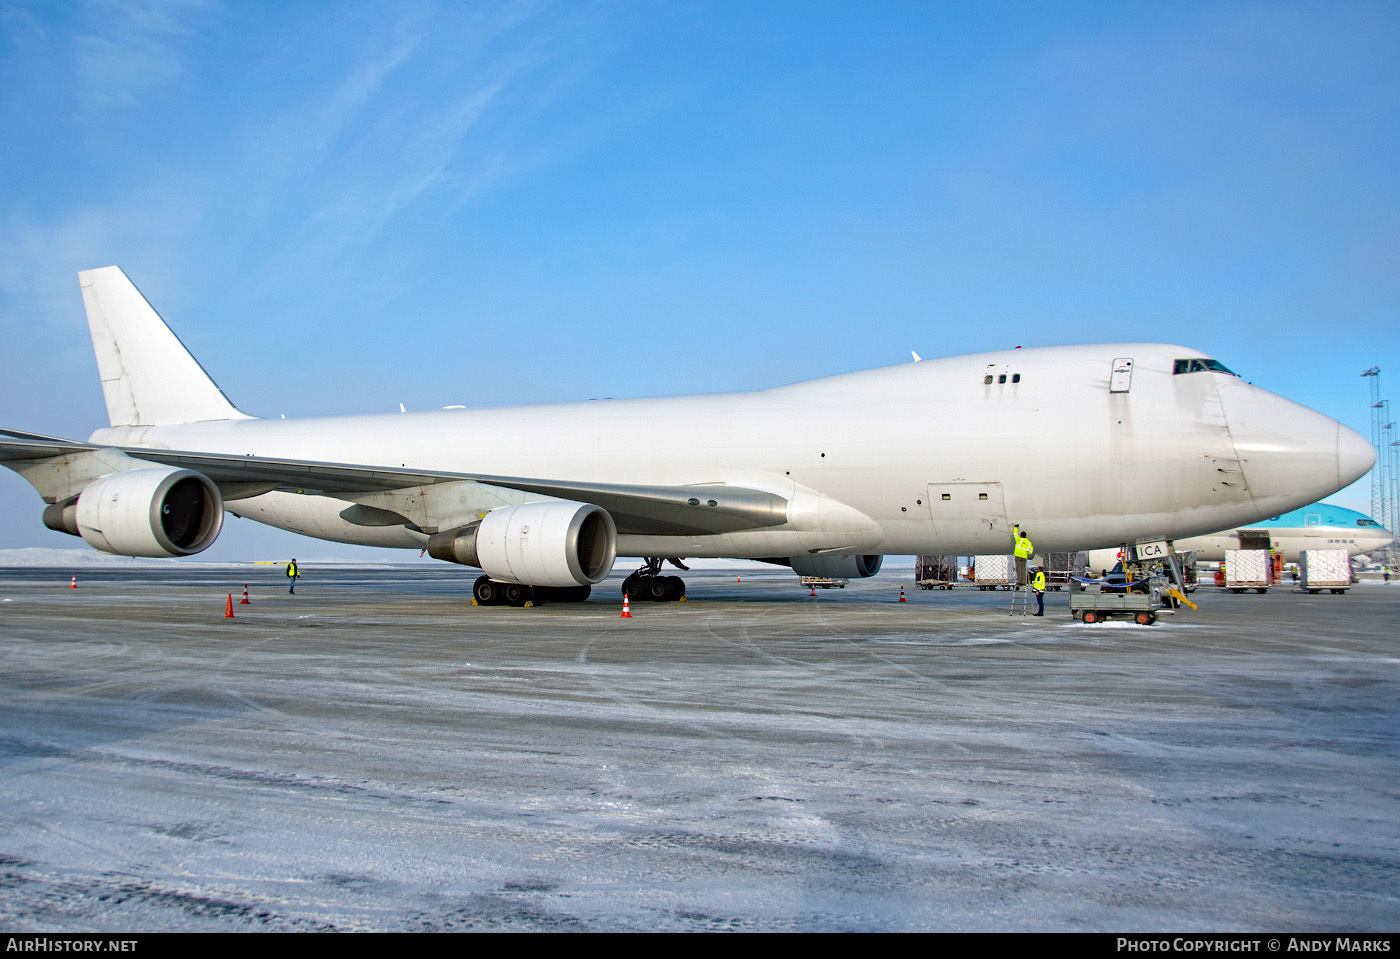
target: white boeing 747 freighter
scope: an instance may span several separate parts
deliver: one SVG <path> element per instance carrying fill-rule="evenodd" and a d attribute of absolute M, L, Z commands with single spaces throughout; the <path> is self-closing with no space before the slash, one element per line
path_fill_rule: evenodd
<path fill-rule="evenodd" d="M 117 266 L 79 274 L 110 422 L 83 443 L 0 429 L 0 462 L 24 476 L 44 498 L 46 524 L 110 553 L 156 557 L 194 555 L 216 540 L 225 512 L 317 538 L 364 545 L 425 549 L 434 557 L 482 569 L 474 594 L 482 603 L 580 599 L 610 572 L 618 555 L 647 559 L 625 586 L 634 598 L 674 599 L 685 591 L 679 577 L 658 575 L 665 558 L 744 557 L 784 563 L 803 576 L 873 576 L 883 554 L 1006 554 L 1018 523 L 1042 552 L 1178 539 L 1243 526 L 1316 502 L 1367 473 L 1375 456 L 1364 437 L 1323 415 L 1249 384 L 1215 360 L 1183 346 L 1137 343 L 1020 349 L 927 360 L 752 392 L 293 420 L 260 419 L 236 409 Z"/>

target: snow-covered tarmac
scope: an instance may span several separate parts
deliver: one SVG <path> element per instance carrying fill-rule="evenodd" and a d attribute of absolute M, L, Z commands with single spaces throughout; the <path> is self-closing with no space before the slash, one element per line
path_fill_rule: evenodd
<path fill-rule="evenodd" d="M 1202 606 L 1150 627 L 1072 624 L 1062 594 L 1050 594 L 1045 619 L 1009 618 L 1006 593 L 906 591 L 892 574 L 809 597 L 787 571 L 688 573 L 689 603 L 637 606 L 621 620 L 614 577 L 584 606 L 471 608 L 472 571 L 423 562 L 406 568 L 307 570 L 294 598 L 276 569 L 187 567 L 78 570 L 12 569 L 0 571 L 0 927 L 7 931 L 597 929 L 1394 931 L 1400 924 L 1400 586 L 1361 585 L 1345 596 L 1198 592 Z M 237 605 L 246 578 L 253 604 Z"/>

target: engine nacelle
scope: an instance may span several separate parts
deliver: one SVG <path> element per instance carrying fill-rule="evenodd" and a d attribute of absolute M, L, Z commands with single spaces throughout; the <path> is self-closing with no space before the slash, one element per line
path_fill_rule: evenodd
<path fill-rule="evenodd" d="M 863 555 L 807 554 L 788 558 L 787 562 L 799 576 L 839 579 L 867 578 L 875 575 L 881 567 L 883 559 L 882 555 Z"/>
<path fill-rule="evenodd" d="M 79 496 L 73 516 L 79 536 L 101 552 L 153 558 L 196 554 L 212 544 L 222 528 L 223 499 L 213 482 L 198 472 L 170 467 L 152 467 L 114 473 L 90 483 Z"/>
<path fill-rule="evenodd" d="M 562 587 L 591 585 L 607 577 L 616 559 L 616 527 L 611 515 L 598 506 L 568 501 L 529 503 L 492 510 L 476 525 L 434 534 L 429 540 L 428 551 L 434 558 L 479 567 L 493 579 L 511 583 Z"/>

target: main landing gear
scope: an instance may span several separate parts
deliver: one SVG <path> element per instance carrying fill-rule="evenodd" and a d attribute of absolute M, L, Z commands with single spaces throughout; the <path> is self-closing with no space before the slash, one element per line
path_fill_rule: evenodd
<path fill-rule="evenodd" d="M 476 603 L 482 606 L 505 605 L 523 608 L 527 603 L 537 606 L 547 602 L 584 602 L 591 594 L 591 586 L 561 587 L 533 586 L 492 580 L 489 576 L 483 575 L 476 580 L 473 590 L 473 596 Z"/>
<path fill-rule="evenodd" d="M 685 595 L 685 583 L 679 576 L 659 576 L 665 557 L 645 557 L 645 564 L 626 578 L 623 583 L 621 591 L 635 602 L 647 600 L 661 602 L 682 600 Z M 670 559 L 671 563 L 682 570 L 687 569 L 676 559 Z"/>

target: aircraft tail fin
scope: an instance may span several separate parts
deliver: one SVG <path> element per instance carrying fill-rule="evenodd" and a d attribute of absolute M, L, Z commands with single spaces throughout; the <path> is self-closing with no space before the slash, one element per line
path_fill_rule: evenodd
<path fill-rule="evenodd" d="M 175 424 L 251 418 L 233 405 L 120 268 L 112 266 L 78 273 L 110 422 L 113 427 Z"/>

